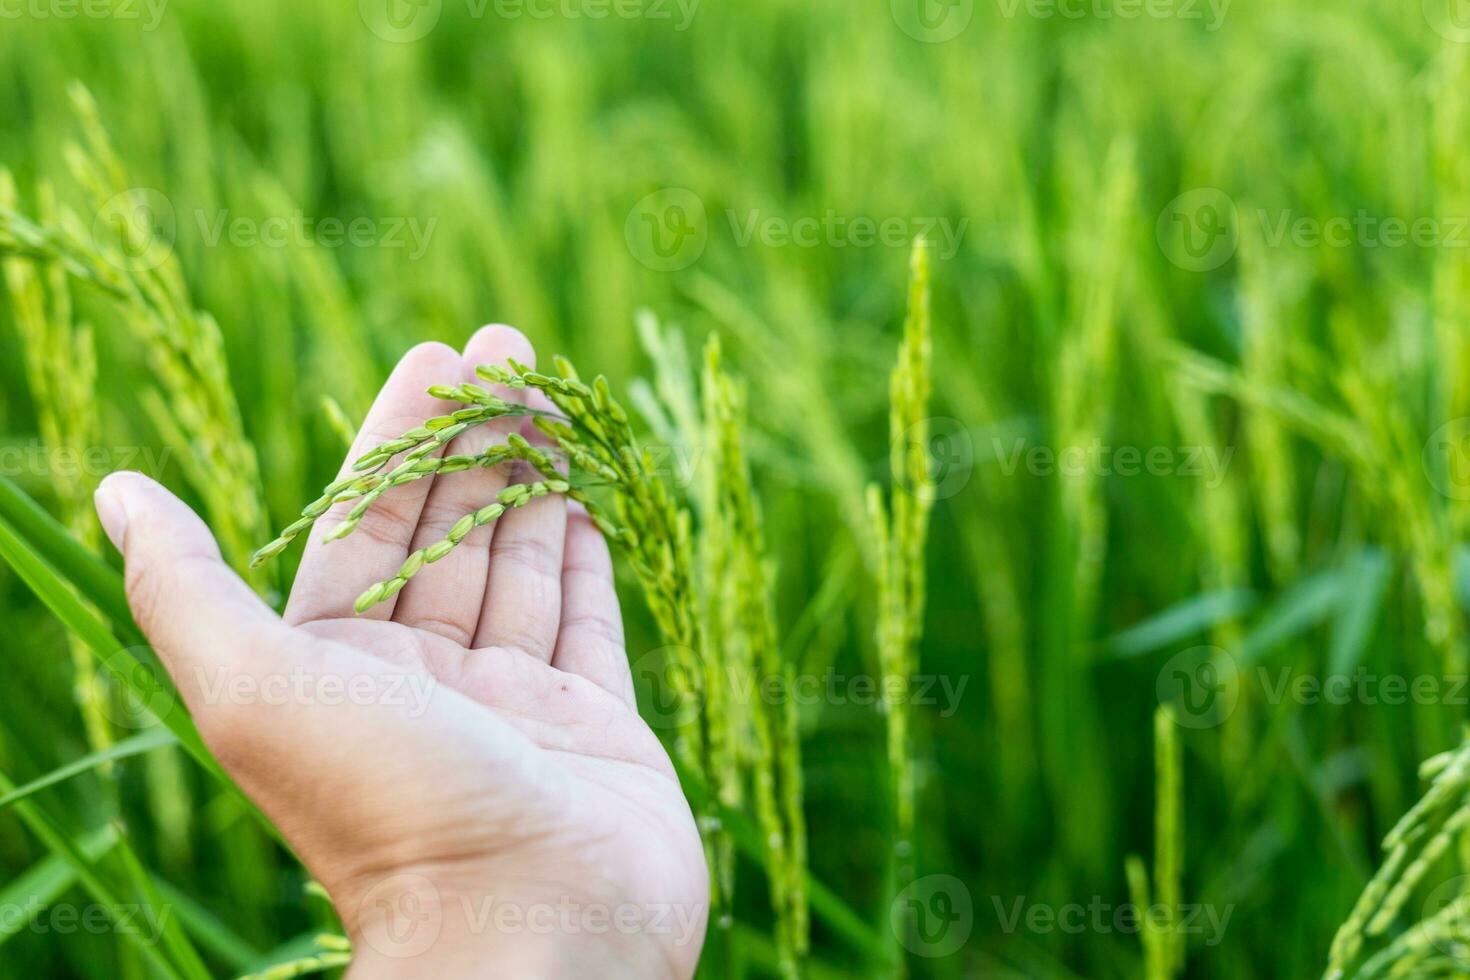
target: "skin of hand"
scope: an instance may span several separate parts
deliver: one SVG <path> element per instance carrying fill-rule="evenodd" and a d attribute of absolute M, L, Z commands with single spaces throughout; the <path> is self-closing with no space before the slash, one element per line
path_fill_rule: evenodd
<path fill-rule="evenodd" d="M 709 881 L 698 831 L 668 756 L 637 712 L 607 544 L 584 513 L 552 494 L 475 531 L 449 557 L 426 567 L 393 599 L 358 617 L 352 603 L 369 585 L 392 576 L 411 550 L 428 545 L 522 474 L 501 468 L 423 480 L 389 492 L 351 536 L 328 544 L 322 539 L 351 505 L 335 507 L 313 531 L 283 619 L 224 564 L 212 535 L 192 511 L 159 485 L 135 473 L 114 474 L 100 485 L 95 503 L 108 536 L 124 555 L 130 605 L 217 759 L 276 826 L 331 897 L 355 949 L 351 977 L 588 977 L 691 978 L 707 928 Z M 446 408 L 424 392 L 428 385 L 474 379 L 475 364 L 535 361 L 529 342 L 513 328 L 492 325 L 476 333 L 462 354 L 438 343 L 412 348 L 385 383 L 346 462 Z M 448 452 L 476 454 L 511 431 L 534 432 L 518 416 L 462 434 Z"/>

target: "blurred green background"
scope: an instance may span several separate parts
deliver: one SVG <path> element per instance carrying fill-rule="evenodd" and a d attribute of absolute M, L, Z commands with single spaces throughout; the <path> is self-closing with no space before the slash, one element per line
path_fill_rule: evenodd
<path fill-rule="evenodd" d="M 1470 484 L 1462 453 L 1470 421 L 1470 21 L 1452 3 L 941 0 L 573 0 L 286 3 L 279 0 L 0 0 L 0 164 L 14 172 L 27 214 L 43 177 L 88 225 L 96 212 L 69 176 L 65 149 L 78 135 L 68 84 L 89 88 L 135 187 L 147 189 L 198 306 L 218 320 L 246 431 L 257 448 L 271 525 L 280 526 L 335 471 L 341 444 L 319 408 L 326 392 L 355 420 L 400 352 L 426 338 L 460 345 L 480 323 L 507 322 L 623 389 L 651 371 L 632 324 L 646 307 L 699 343 L 716 329 L 751 387 L 754 464 L 779 577 L 778 612 L 788 653 L 826 692 L 802 706 L 812 871 L 877 927 L 887 929 L 884 720 L 851 679 L 875 671 L 863 485 L 887 479 L 887 378 L 903 317 L 909 240 L 934 242 L 936 457 L 942 499 L 935 510 L 919 721 L 919 873 L 962 881 L 961 946 L 926 946 L 909 960 L 915 976 L 1139 977 L 1140 938 L 1112 917 L 1129 898 L 1124 858 L 1153 852 L 1154 708 L 1176 699 L 1184 755 L 1184 900 L 1205 909 L 1188 943 L 1188 977 L 1315 976 L 1332 935 L 1379 859 L 1377 841 L 1419 795 L 1416 762 L 1455 743 L 1465 710 L 1461 550 Z M 151 868 L 256 955 L 322 926 L 299 869 L 191 764 L 164 751 L 53 790 L 79 832 L 120 816 Z M 64 633 L 8 569 L 0 569 L 6 668 L 0 691 L 0 769 L 22 782 L 86 753 Z M 188 465 L 141 403 L 155 381 L 113 306 L 79 285 L 79 313 L 95 330 L 102 433 L 83 479 L 126 465 L 190 492 Z M 9 306 L 0 309 L 0 470 L 52 507 L 61 459 L 45 450 Z M 22 925 L 0 932 L 0 976 L 148 976 L 112 933 Z M 0 813 L 0 890 L 46 854 L 13 816 Z M 862 954 L 817 922 L 812 974 L 868 975 Z M 769 926 L 763 885 L 744 868 L 736 920 L 756 936 Z M 629 581 L 630 658 L 659 645 Z M 1036 906 L 1064 916 L 1049 926 L 1024 914 Z M 1310 686 L 1352 677 L 1336 697 Z"/>

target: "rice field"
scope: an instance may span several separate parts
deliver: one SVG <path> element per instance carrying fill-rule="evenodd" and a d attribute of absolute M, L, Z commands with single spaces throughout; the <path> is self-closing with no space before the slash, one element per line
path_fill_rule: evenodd
<path fill-rule="evenodd" d="M 327 488 L 377 389 L 404 351 L 425 340 L 461 347 L 482 323 L 514 323 L 537 345 L 544 374 L 492 365 L 481 380 L 544 390 L 564 415 L 555 461 L 529 445 L 505 448 L 542 476 L 469 520 L 487 524 L 534 493 L 582 496 L 613 540 L 641 714 L 670 748 L 699 821 L 713 884 L 701 977 L 1470 977 L 1470 751 L 1467 747 L 1470 487 L 1470 20 L 1458 0 L 1240 3 L 1229 0 L 370 0 L 329 5 L 237 0 L 0 0 L 0 609 L 7 669 L 0 691 L 0 978 L 338 975 L 354 953 L 320 888 L 204 749 L 128 613 L 90 495 L 107 472 L 137 469 L 174 488 L 208 521 L 231 565 L 277 608 L 288 595 L 315 500 L 388 491 L 427 474 L 384 468 L 382 484 Z M 482 413 L 428 426 L 394 452 L 438 447 L 434 433 L 495 417 L 494 403 L 460 387 L 442 395 Z M 367 609 L 464 541 L 470 527 L 361 598 Z"/>

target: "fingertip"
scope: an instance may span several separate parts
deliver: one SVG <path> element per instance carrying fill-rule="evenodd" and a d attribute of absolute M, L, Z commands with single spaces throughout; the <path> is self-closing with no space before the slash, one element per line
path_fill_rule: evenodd
<path fill-rule="evenodd" d="M 463 359 L 471 370 L 479 364 L 490 363 L 501 365 L 512 359 L 533 368 L 536 363 L 536 354 L 533 345 L 523 332 L 512 326 L 497 323 L 484 326 L 478 329 L 465 345 Z"/>
<path fill-rule="evenodd" d="M 158 485 L 155 481 L 139 472 L 131 471 L 118 471 L 105 476 L 94 492 L 94 505 L 101 525 L 109 540 L 120 553 L 124 551 L 131 510 L 136 507 L 140 494 L 149 492 Z"/>
<path fill-rule="evenodd" d="M 394 371 L 394 375 L 409 374 L 416 376 L 432 372 L 438 380 L 446 380 L 443 376 L 444 368 L 457 364 L 460 354 L 444 342 L 430 341 L 418 344 L 408 350 L 400 360 Z"/>
<path fill-rule="evenodd" d="M 140 472 L 131 470 L 119 470 L 108 474 L 101 480 L 96 491 L 99 495 L 105 492 L 111 494 L 130 492 L 138 487 L 150 485 L 155 485 L 155 481 Z"/>

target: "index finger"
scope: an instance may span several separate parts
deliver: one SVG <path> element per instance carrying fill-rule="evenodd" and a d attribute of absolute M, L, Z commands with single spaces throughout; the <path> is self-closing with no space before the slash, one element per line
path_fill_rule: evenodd
<path fill-rule="evenodd" d="M 332 543 L 324 540 L 354 506 L 351 502 L 335 505 L 313 528 L 284 618 L 293 625 L 317 620 L 353 617 L 355 599 L 371 586 L 395 575 L 405 559 L 433 478 L 429 476 L 389 491 L 371 508 L 353 533 Z M 352 463 L 380 444 L 396 438 L 430 418 L 461 407 L 426 394 L 430 385 L 459 383 L 462 372 L 460 353 L 445 344 L 427 343 L 413 348 L 404 356 L 382 388 L 340 470 L 338 480 L 352 474 Z M 362 614 L 367 618 L 388 620 L 396 604 L 391 598 Z"/>

